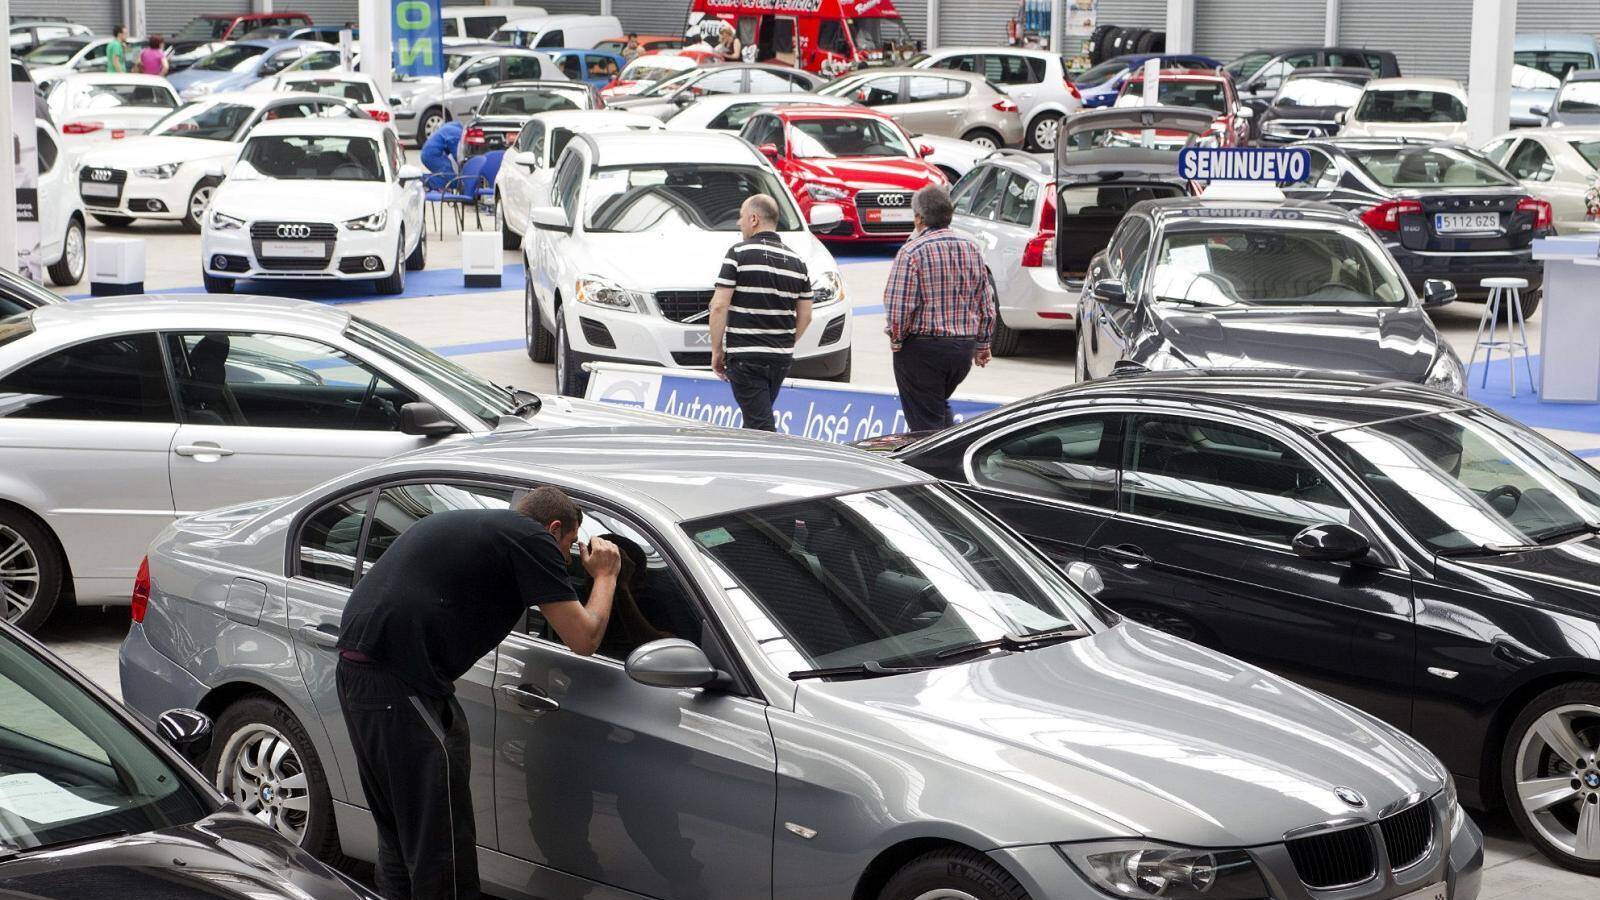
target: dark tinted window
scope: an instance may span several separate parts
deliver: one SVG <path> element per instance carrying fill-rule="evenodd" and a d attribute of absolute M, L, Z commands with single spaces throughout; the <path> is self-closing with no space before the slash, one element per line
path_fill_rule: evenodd
<path fill-rule="evenodd" d="M 541 47 L 551 47 L 558 48 L 565 45 L 564 30 L 557 29 L 546 33 L 540 37 L 536 46 Z"/>
<path fill-rule="evenodd" d="M 937 68 L 976 73 L 980 70 L 980 57 L 976 54 L 961 54 L 942 59 L 932 65 Z"/>
<path fill-rule="evenodd" d="M 39 170 L 41 175 L 50 172 L 55 165 L 58 155 L 58 147 L 48 131 L 43 128 L 36 128 L 36 144 Z"/>
<path fill-rule="evenodd" d="M 539 79 L 545 77 L 542 62 L 538 57 L 526 56 L 510 56 L 505 59 L 505 74 L 503 80 Z M 581 74 L 571 76 L 573 80 L 578 80 L 582 77 Z M 578 61 L 578 57 L 571 57 L 574 62 Z"/>
<path fill-rule="evenodd" d="M 1119 416 L 1077 416 L 1046 421 L 1003 436 L 980 450 L 973 456 L 973 476 L 977 484 L 1057 499 L 1109 508 L 1113 505 L 1115 474 L 1114 460 L 1103 460 L 1102 448 L 1114 441 Z"/>
<path fill-rule="evenodd" d="M 505 23 L 506 18 L 502 16 L 469 16 L 464 19 L 464 26 L 467 36 L 475 38 L 487 39 L 501 26 Z"/>
<path fill-rule="evenodd" d="M 1505 164 L 1505 168 L 1514 176 L 1520 180 L 1529 181 L 1549 181 L 1555 175 L 1555 164 L 1542 144 L 1536 140 L 1529 139 L 1523 141 Z"/>
<path fill-rule="evenodd" d="M 951 192 L 953 204 L 957 213 L 971 214 L 981 195 L 992 192 L 995 173 L 998 171 L 996 167 L 980 165 L 972 169 L 955 184 Z"/>
<path fill-rule="evenodd" d="M 727 107 L 710 121 L 706 126 L 708 130 L 738 130 L 754 112 L 761 108 L 762 104 L 755 102 L 748 103 L 734 103 Z"/>
<path fill-rule="evenodd" d="M 342 587 L 349 587 L 353 585 L 356 556 L 371 493 L 327 506 L 308 519 L 302 527 L 297 545 L 298 573 L 302 577 Z"/>
<path fill-rule="evenodd" d="M 458 37 L 459 35 L 457 19 L 446 17 L 441 21 L 441 37 Z"/>
<path fill-rule="evenodd" d="M 174 422 L 157 338 L 149 333 L 86 342 L 50 355 L 0 379 L 0 417 L 142 422 Z"/>
<path fill-rule="evenodd" d="M 818 23 L 817 48 L 821 50 L 842 55 L 849 55 L 852 51 L 842 23 L 839 19 L 824 19 Z"/>
<path fill-rule="evenodd" d="M 440 483 L 420 483 L 391 487 L 382 491 L 374 509 L 362 563 L 362 573 L 366 573 L 402 533 L 426 516 L 442 511 L 465 509 L 505 509 L 509 507 L 513 491 L 509 488 Z"/>
<path fill-rule="evenodd" d="M 1034 84 L 1044 80 L 1045 65 L 1042 59 L 1017 55 L 986 55 L 984 59 L 983 73 L 988 81 L 1003 85 Z"/>
<path fill-rule="evenodd" d="M 867 106 L 879 106 L 900 103 L 899 96 L 902 84 L 904 79 L 900 77 L 890 77 L 871 80 L 862 85 L 855 93 L 855 99 L 860 103 Z"/>
<path fill-rule="evenodd" d="M 955 98 L 965 95 L 969 88 L 967 82 L 933 76 L 911 76 L 908 80 L 908 103 L 929 102 Z"/>

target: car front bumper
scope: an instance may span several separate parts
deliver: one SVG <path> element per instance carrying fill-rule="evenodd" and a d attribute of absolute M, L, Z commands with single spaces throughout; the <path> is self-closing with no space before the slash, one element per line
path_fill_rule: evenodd
<path fill-rule="evenodd" d="M 710 368 L 711 348 L 708 325 L 687 325 L 666 319 L 654 313 L 627 312 L 576 303 L 564 304 L 559 314 L 565 316 L 569 346 L 580 362 L 601 361 L 706 370 Z M 836 302 L 814 309 L 813 320 L 795 348 L 793 377 L 828 377 L 841 374 L 848 363 L 850 343 L 850 310 L 847 302 Z"/>
<path fill-rule="evenodd" d="M 87 213 L 128 218 L 176 221 L 187 217 L 189 199 L 200 179 L 194 163 L 181 165 L 175 177 L 164 179 L 140 177 L 127 169 L 120 196 L 115 199 L 84 195 L 81 178 L 75 186 L 79 192 Z"/>
<path fill-rule="evenodd" d="M 218 231 L 207 222 L 202 235 L 201 250 L 202 267 L 206 274 L 216 277 L 309 280 L 339 280 L 358 281 L 382 278 L 394 270 L 400 235 L 392 221 L 384 230 L 375 232 L 353 231 L 337 226 L 334 240 L 314 242 L 322 245 L 327 255 L 319 258 L 271 257 L 259 252 L 267 241 L 252 239 L 250 223 L 237 230 Z M 290 241 L 296 244 L 308 243 L 303 241 Z"/>
<path fill-rule="evenodd" d="M 1531 249 L 1475 253 L 1469 252 L 1441 252 L 1409 250 L 1397 243 L 1385 243 L 1415 291 L 1420 295 L 1425 282 L 1430 279 L 1451 280 L 1455 285 L 1458 297 L 1464 300 L 1484 300 L 1489 291 L 1480 284 L 1483 279 L 1495 277 L 1519 277 L 1527 280 L 1529 287 L 1525 290 L 1531 292 L 1541 289 L 1544 270 L 1542 262 L 1533 259 Z"/>
<path fill-rule="evenodd" d="M 1016 330 L 1076 330 L 1079 290 L 1069 290 L 1061 285 L 1053 266 L 1021 268 L 1022 276 L 1014 279 L 1008 295 L 998 299 L 1000 320 L 1009 328 Z"/>

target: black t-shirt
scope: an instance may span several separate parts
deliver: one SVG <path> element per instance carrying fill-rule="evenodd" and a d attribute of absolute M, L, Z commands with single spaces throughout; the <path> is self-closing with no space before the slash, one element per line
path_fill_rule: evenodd
<path fill-rule="evenodd" d="M 365 653 L 423 695 L 441 697 L 453 694 L 453 683 L 507 636 L 529 605 L 577 599 L 567 572 L 567 558 L 551 534 L 531 519 L 513 510 L 455 510 L 431 514 L 404 531 L 356 586 L 343 613 L 338 647 Z"/>

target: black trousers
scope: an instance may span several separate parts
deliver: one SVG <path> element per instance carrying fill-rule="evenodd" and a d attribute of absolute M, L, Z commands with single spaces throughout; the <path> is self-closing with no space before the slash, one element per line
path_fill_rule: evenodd
<path fill-rule="evenodd" d="M 729 354 L 725 370 L 733 394 L 743 414 L 743 427 L 756 430 L 776 431 L 772 408 L 792 364 L 790 357 L 773 354 L 758 354 L 753 357 Z"/>
<path fill-rule="evenodd" d="M 893 370 L 908 431 L 925 431 L 943 429 L 953 424 L 953 416 L 948 401 L 971 370 L 976 346 L 976 339 L 913 336 L 905 338 L 899 351 L 893 353 Z"/>
<path fill-rule="evenodd" d="M 480 888 L 475 849 L 475 819 L 469 785 L 469 736 L 465 716 L 455 698 L 422 698 L 381 666 L 340 659 L 335 673 L 339 700 L 356 755 L 361 784 L 376 824 L 378 837 L 377 892 L 389 900 L 477 900 Z"/>

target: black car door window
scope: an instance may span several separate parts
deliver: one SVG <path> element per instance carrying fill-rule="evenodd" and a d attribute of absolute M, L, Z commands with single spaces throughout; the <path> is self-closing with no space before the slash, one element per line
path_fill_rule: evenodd
<path fill-rule="evenodd" d="M 869 107 L 899 104 L 904 77 L 892 76 L 874 79 L 863 84 L 856 92 L 856 100 L 861 104 Z"/>
<path fill-rule="evenodd" d="M 346 589 L 353 586 L 355 569 L 364 524 L 372 496 L 370 491 L 329 504 L 307 518 L 302 525 L 296 541 L 297 574 L 301 577 Z"/>
<path fill-rule="evenodd" d="M 1524 139 L 1503 165 L 1513 176 L 1522 181 L 1546 182 L 1552 179 L 1555 173 L 1555 165 L 1548 152 L 1539 141 L 1532 139 Z"/>
<path fill-rule="evenodd" d="M 154 334 L 136 334 L 85 342 L 49 355 L 0 378 L 0 417 L 166 423 L 175 422 L 158 341 Z"/>
<path fill-rule="evenodd" d="M 1150 519 L 1287 545 L 1292 537 L 1307 526 L 1326 523 L 1352 524 L 1352 513 L 1344 497 L 1320 471 L 1280 440 L 1253 430 L 1209 420 L 1146 413 L 1132 417 L 1124 450 L 1118 501 L 1122 512 Z"/>
<path fill-rule="evenodd" d="M 1015 177 L 1013 173 L 996 167 L 994 177 L 985 181 L 979 188 L 974 198 L 969 214 L 975 217 L 990 219 L 994 218 L 1003 197 Z"/>
<path fill-rule="evenodd" d="M 596 655 L 621 661 L 640 646 L 651 641 L 675 637 L 701 644 L 703 614 L 698 610 L 682 577 L 649 537 L 621 516 L 584 504 L 579 536 L 580 543 L 601 536 L 617 546 L 623 559 L 613 596 L 613 612 Z M 593 584 L 576 555 L 568 569 L 578 596 L 586 601 Z M 527 620 L 529 633 L 556 643 L 561 640 L 534 609 Z"/>
<path fill-rule="evenodd" d="M 941 60 L 933 64 L 935 68 L 976 73 L 980 71 L 980 57 L 975 54 L 958 54 Z"/>
<path fill-rule="evenodd" d="M 1039 183 L 1018 173 L 1010 172 L 1007 180 L 1002 186 L 997 217 L 999 221 L 1014 225 L 1033 227 L 1037 225 L 1037 218 L 1034 213 L 1035 207 L 1040 191 Z"/>
<path fill-rule="evenodd" d="M 564 30 L 557 29 L 552 31 L 547 32 L 540 37 L 536 46 L 541 48 L 548 47 L 552 47 L 557 48 L 565 46 Z"/>
<path fill-rule="evenodd" d="M 971 170 L 956 183 L 951 192 L 955 213 L 971 215 L 973 207 L 981 192 L 992 186 L 994 175 L 998 170 L 994 167 L 980 165 Z"/>
<path fill-rule="evenodd" d="M 1150 223 L 1142 218 L 1134 218 L 1115 238 L 1107 251 L 1107 261 L 1114 275 L 1123 281 L 1126 296 L 1131 300 L 1137 297 L 1145 270 L 1150 238 L 1152 231 Z"/>
<path fill-rule="evenodd" d="M 448 510 L 480 509 L 484 510 L 509 509 L 514 492 L 510 487 L 459 483 L 413 483 L 386 487 L 379 495 L 373 509 L 361 561 L 361 571 L 364 576 L 397 538 L 417 522 L 431 514 Z"/>
<path fill-rule="evenodd" d="M 972 477 L 977 485 L 1018 492 L 1051 499 L 1111 508 L 1114 504 L 1115 459 L 1106 460 L 1106 449 L 1114 443 L 1120 415 L 1081 415 L 1048 420 L 1004 435 L 977 450 L 972 456 Z"/>

